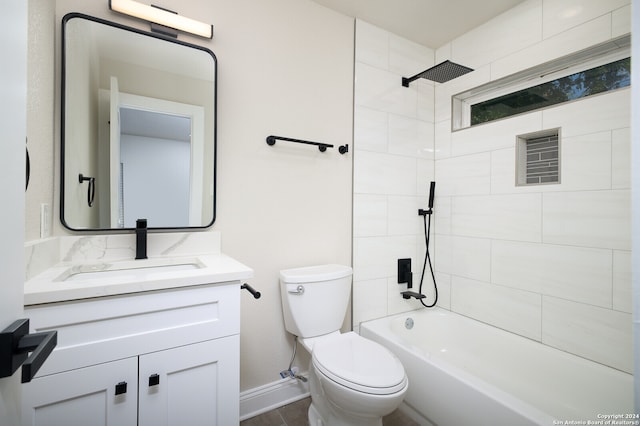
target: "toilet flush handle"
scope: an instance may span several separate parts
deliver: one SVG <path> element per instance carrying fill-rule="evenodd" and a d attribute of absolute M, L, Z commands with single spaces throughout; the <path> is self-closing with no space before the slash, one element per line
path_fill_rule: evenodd
<path fill-rule="evenodd" d="M 288 291 L 288 293 L 298 295 L 303 295 L 305 291 L 304 286 L 302 285 L 298 285 L 295 291 L 291 290 Z"/>

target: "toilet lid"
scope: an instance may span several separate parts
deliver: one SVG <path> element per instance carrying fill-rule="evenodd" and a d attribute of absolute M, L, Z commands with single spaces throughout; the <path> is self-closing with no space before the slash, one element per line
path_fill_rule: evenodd
<path fill-rule="evenodd" d="M 397 357 L 384 347 L 377 343 L 366 339 L 353 332 L 349 332 L 316 343 L 313 348 L 312 359 L 315 367 L 324 375 L 342 385 L 357 391 L 374 394 L 391 394 L 401 391 L 406 386 L 407 380 L 404 369 Z"/>

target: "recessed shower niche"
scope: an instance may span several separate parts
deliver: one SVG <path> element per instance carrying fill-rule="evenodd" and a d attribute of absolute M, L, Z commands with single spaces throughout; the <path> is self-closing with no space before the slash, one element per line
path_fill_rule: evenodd
<path fill-rule="evenodd" d="M 217 62 L 214 54 L 206 48 L 77 13 L 70 13 L 63 18 L 61 148 L 61 220 L 66 227 L 75 230 L 113 230 L 134 229 L 136 218 L 147 218 L 150 229 L 199 228 L 210 226 L 215 219 L 216 107 L 216 78 Z"/>

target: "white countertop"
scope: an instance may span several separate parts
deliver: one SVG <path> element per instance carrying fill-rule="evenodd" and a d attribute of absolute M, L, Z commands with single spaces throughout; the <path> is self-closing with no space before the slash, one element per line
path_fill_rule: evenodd
<path fill-rule="evenodd" d="M 204 255 L 164 256 L 153 257 L 143 260 L 101 260 L 81 262 L 61 262 L 43 271 L 26 282 L 24 292 L 24 305 L 30 305 L 118 295 L 199 285 L 244 280 L 253 278 L 253 270 L 230 257 L 223 254 L 206 254 Z M 175 270 L 178 265 L 186 265 L 192 269 Z M 104 273 L 99 271 L 109 271 Z"/>

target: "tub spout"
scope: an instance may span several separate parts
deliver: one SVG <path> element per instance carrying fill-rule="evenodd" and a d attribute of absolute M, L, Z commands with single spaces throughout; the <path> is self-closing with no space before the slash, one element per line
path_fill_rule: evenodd
<path fill-rule="evenodd" d="M 147 219 L 136 219 L 136 229 L 135 231 L 136 235 L 136 260 L 141 259 L 147 259 Z"/>
<path fill-rule="evenodd" d="M 410 291 L 405 291 L 400 293 L 404 299 L 409 299 L 413 297 L 414 298 L 418 299 L 422 299 L 426 297 L 425 295 L 416 292 Z"/>

